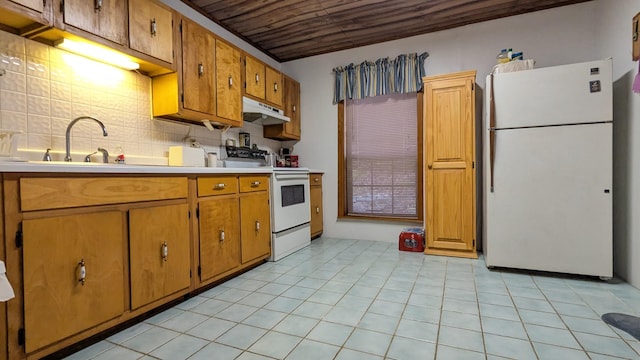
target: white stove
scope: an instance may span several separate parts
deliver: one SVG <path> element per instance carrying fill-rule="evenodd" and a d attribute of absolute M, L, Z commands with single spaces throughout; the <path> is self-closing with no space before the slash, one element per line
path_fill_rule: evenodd
<path fill-rule="evenodd" d="M 310 245 L 310 203 L 309 168 L 272 167 L 270 194 L 271 216 L 271 254 L 270 261 L 277 261 L 305 247 Z M 264 160 L 257 159 L 227 158 L 224 162 L 224 167 L 237 168 L 264 167 Z"/>

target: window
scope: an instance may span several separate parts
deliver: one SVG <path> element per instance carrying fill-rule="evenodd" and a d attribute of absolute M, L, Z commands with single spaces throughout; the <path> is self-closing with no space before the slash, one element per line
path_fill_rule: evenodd
<path fill-rule="evenodd" d="M 339 105 L 339 142 L 339 173 L 340 188 L 339 195 L 339 214 L 343 217 L 361 217 L 381 219 L 422 220 L 422 141 L 421 112 L 422 100 L 421 93 L 408 93 L 371 97 L 358 100 L 346 100 Z"/>

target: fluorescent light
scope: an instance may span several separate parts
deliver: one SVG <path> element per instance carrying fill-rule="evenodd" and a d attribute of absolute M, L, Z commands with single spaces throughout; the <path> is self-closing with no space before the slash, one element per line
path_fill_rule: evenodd
<path fill-rule="evenodd" d="M 56 47 L 102 62 L 123 68 L 129 70 L 139 69 L 140 65 L 132 61 L 124 55 L 114 50 L 107 49 L 87 42 L 74 41 L 64 38 L 60 41 L 55 43 Z"/>

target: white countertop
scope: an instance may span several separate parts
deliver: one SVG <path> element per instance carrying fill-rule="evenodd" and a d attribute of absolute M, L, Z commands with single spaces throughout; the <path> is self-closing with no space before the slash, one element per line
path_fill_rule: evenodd
<path fill-rule="evenodd" d="M 60 173 L 115 174 L 220 174 L 271 174 L 274 168 L 268 167 L 238 168 L 210 167 L 190 167 L 168 166 L 144 165 L 130 165 L 91 163 L 73 162 L 46 162 L 42 161 L 28 162 L 0 162 L 0 172 L 8 173 L 12 172 L 29 173 Z"/>

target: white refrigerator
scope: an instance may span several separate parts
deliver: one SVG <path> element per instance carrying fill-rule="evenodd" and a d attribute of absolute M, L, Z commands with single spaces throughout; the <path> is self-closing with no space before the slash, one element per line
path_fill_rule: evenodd
<path fill-rule="evenodd" d="M 487 267 L 501 267 L 597 276 L 603 279 L 611 278 L 613 273 L 612 216 L 612 59 L 497 74 L 487 77 L 485 130 L 484 139 L 484 255 Z"/>

